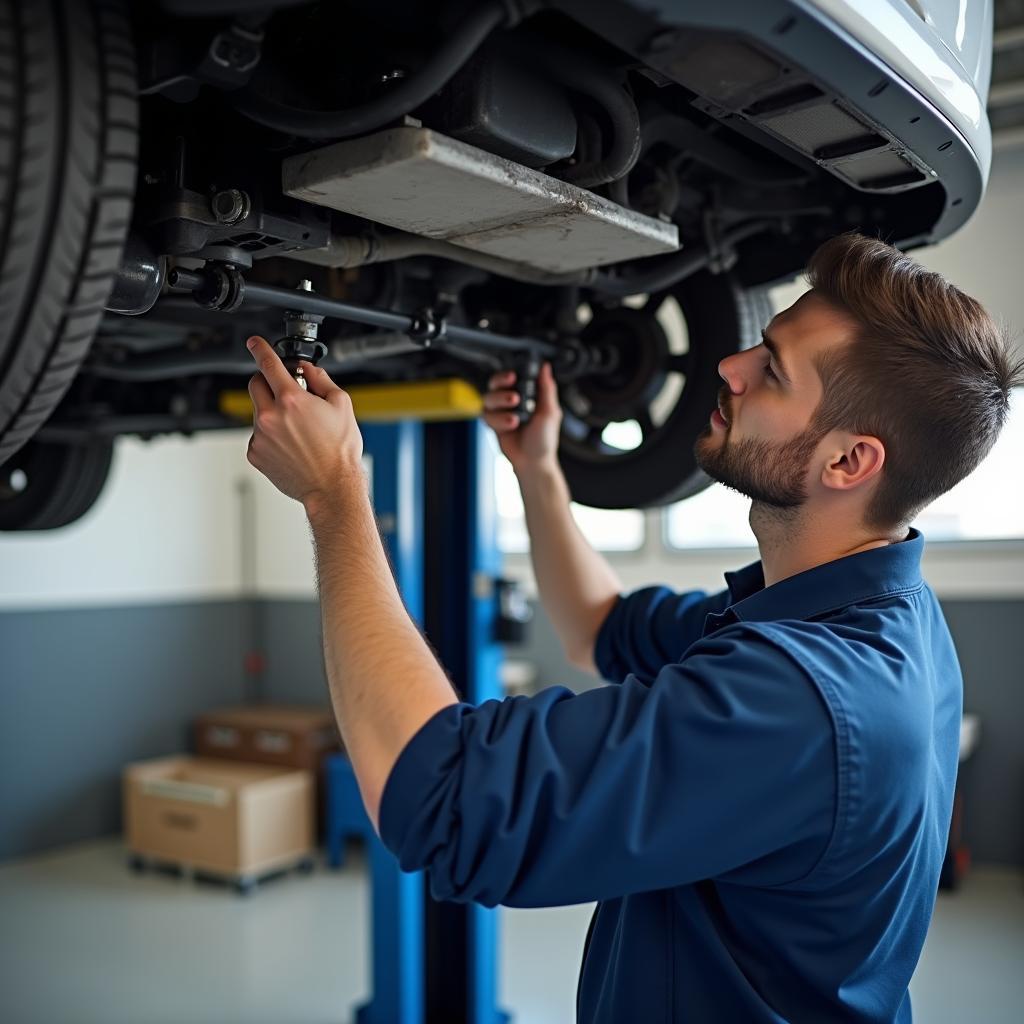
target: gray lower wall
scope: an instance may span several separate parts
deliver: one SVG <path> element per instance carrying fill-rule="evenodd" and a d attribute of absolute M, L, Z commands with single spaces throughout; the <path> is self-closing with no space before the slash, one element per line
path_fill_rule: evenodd
<path fill-rule="evenodd" d="M 961 768 L 960 782 L 964 800 L 964 831 L 976 861 L 1024 866 L 1024 601 L 945 601 L 941 604 L 956 645 L 964 680 L 964 710 L 980 715 L 981 741 L 975 754 Z"/>
<path fill-rule="evenodd" d="M 249 630 L 247 602 L 229 601 L 166 606 L 3 612 L 0 616 L 0 861 L 121 830 L 121 771 L 128 762 L 179 753 L 190 748 L 189 723 L 199 711 L 220 704 L 234 704 L 246 697 L 242 655 Z"/>
<path fill-rule="evenodd" d="M 125 763 L 191 749 L 190 722 L 201 710 L 251 699 L 326 704 L 329 699 L 323 672 L 318 605 L 310 600 L 181 604 L 156 607 L 28 611 L 0 613 L 0 861 L 77 840 L 113 833 L 120 829 L 120 773 Z M 965 707 L 982 717 L 982 745 L 962 770 L 966 838 L 976 862 L 1024 865 L 1024 601 L 943 601 L 965 676 Z M 537 664 L 537 687 L 561 684 L 580 691 L 598 682 L 566 664 L 551 624 L 538 608 L 527 644 L 509 650 L 510 656 Z M 246 678 L 242 663 L 248 650 L 262 650 L 266 665 L 260 677 Z"/>

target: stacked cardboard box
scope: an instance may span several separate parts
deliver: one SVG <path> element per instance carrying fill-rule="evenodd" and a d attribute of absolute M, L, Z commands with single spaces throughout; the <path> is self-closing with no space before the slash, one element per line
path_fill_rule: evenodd
<path fill-rule="evenodd" d="M 202 714 L 195 722 L 194 738 L 198 756 L 305 770 L 312 776 L 316 806 L 317 834 L 323 836 L 325 757 L 342 749 L 334 714 L 329 707 L 277 704 L 261 704 L 220 708 Z"/>
<path fill-rule="evenodd" d="M 315 847 L 314 824 L 314 798 L 311 774 L 307 771 L 215 759 L 175 756 L 127 765 L 123 777 L 126 840 L 135 859 L 144 858 L 232 878 L 241 885 L 249 885 L 262 875 L 309 861 Z"/>
<path fill-rule="evenodd" d="M 317 773 L 321 770 L 324 755 L 339 749 L 341 745 L 333 713 L 329 708 L 274 704 L 261 704 L 216 709 L 203 714 L 195 721 L 195 744 L 198 755 L 291 767 Z"/>

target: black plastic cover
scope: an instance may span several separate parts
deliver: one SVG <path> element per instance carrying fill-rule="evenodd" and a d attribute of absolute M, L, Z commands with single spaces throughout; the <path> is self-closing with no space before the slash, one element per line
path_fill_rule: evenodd
<path fill-rule="evenodd" d="M 496 53 L 473 59 L 446 87 L 431 110 L 429 126 L 459 140 L 530 167 L 542 167 L 571 156 L 576 146 L 577 122 L 567 95 L 557 86 L 518 66 L 508 57 Z"/>

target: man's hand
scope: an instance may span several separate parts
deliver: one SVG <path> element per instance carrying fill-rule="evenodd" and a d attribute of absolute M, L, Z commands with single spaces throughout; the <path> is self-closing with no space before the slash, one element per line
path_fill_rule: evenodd
<path fill-rule="evenodd" d="M 349 395 L 336 385 L 325 371 L 308 363 L 303 366 L 309 392 L 303 390 L 265 339 L 253 336 L 246 343 L 260 371 L 250 379 L 248 389 L 254 408 L 253 434 L 249 442 L 247 459 L 285 494 L 307 505 L 327 500 L 341 488 L 355 485 L 366 487 L 361 464 L 363 445 Z"/>
<path fill-rule="evenodd" d="M 545 362 L 538 377 L 536 410 L 527 424 L 520 426 L 518 416 L 510 411 L 518 405 L 521 396 L 513 389 L 517 375 L 513 370 L 496 374 L 490 379 L 488 392 L 484 397 L 484 420 L 497 434 L 499 445 L 517 473 L 556 463 L 562 413 L 550 364 Z"/>

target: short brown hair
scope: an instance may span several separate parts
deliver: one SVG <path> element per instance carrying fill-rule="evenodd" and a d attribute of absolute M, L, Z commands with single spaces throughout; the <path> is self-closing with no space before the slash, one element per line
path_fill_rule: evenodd
<path fill-rule="evenodd" d="M 812 288 L 859 325 L 852 343 L 823 357 L 817 365 L 825 390 L 811 427 L 822 436 L 835 428 L 877 437 L 885 445 L 886 459 L 877 489 L 866 511 L 866 527 L 904 531 L 925 506 L 969 475 L 991 450 L 1008 416 L 1011 389 L 1024 384 L 1024 358 L 1013 359 L 1010 331 L 993 320 L 981 304 L 885 241 L 849 232 L 826 241 L 811 256 L 807 277 Z"/>

